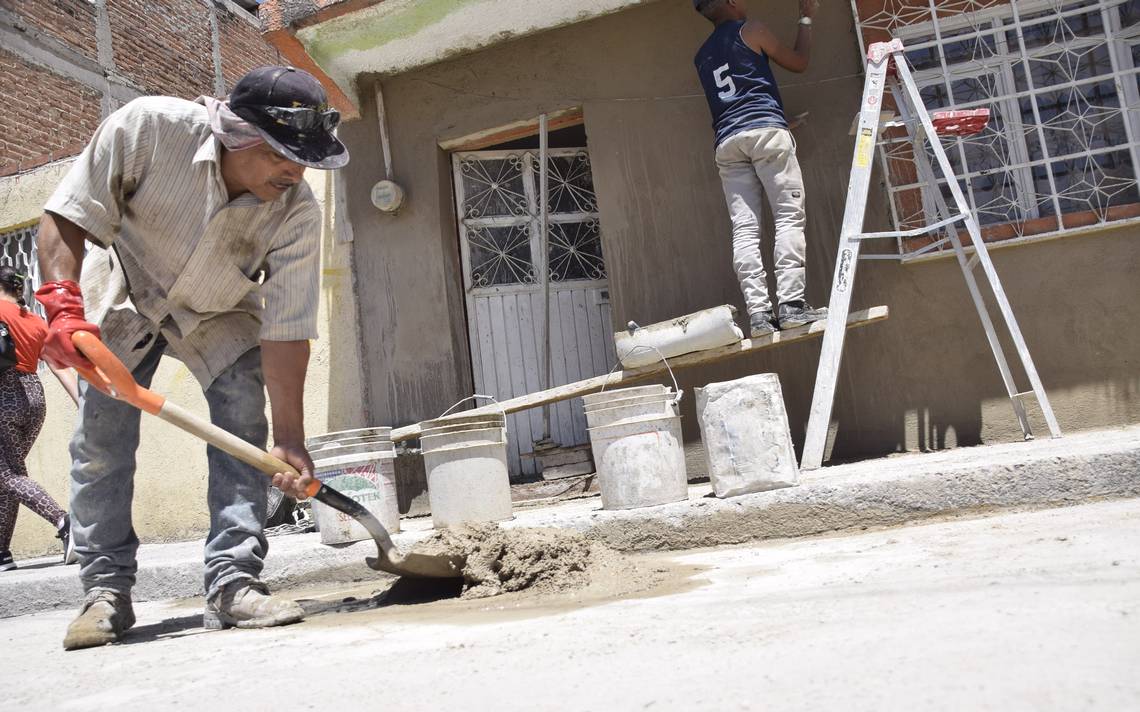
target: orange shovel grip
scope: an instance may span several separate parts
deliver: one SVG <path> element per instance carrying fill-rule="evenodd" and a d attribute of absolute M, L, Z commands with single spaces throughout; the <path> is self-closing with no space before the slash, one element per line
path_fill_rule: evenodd
<path fill-rule="evenodd" d="M 94 365 L 94 369 L 76 367 L 78 372 L 92 385 L 107 395 L 130 404 L 148 413 L 157 415 L 165 402 L 164 397 L 139 385 L 124 364 L 93 334 L 83 331 L 78 331 L 72 334 L 72 340 L 77 349 Z"/>

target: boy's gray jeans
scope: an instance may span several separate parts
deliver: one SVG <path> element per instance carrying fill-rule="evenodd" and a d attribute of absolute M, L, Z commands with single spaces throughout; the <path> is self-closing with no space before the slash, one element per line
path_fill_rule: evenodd
<path fill-rule="evenodd" d="M 760 251 L 762 190 L 767 197 L 775 222 L 774 255 L 778 301 L 782 303 L 804 300 L 806 243 L 804 230 L 806 222 L 803 181 L 795 150 L 795 143 L 789 130 L 781 128 L 761 128 L 741 132 L 731 136 L 718 147 L 715 154 L 733 228 L 734 265 L 740 282 L 749 314 L 773 310 Z"/>
<path fill-rule="evenodd" d="M 81 380 L 78 424 L 71 445 L 71 531 L 81 563 L 80 574 L 84 590 L 107 589 L 128 594 L 135 581 L 138 540 L 131 522 L 133 487 L 141 410 L 105 395 Z M 266 478 L 253 468 L 212 447 L 207 447 L 210 528 L 205 545 L 205 591 L 210 599 L 226 584 L 243 579 L 258 579 L 268 547 L 263 531 L 267 497 Z M 265 448 L 268 432 L 259 348 L 249 350 L 204 390 L 212 423 L 261 448 Z M 169 460 L 157 479 L 169 494 L 190 490 L 189 471 L 181 461 Z M 134 372 L 136 381 L 148 388 L 166 345 L 160 336 Z M 193 508 L 195 503 L 183 502 L 182 507 Z"/>

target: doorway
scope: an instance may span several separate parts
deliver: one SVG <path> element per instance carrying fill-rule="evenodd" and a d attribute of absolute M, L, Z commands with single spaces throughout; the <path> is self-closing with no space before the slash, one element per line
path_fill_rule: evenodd
<path fill-rule="evenodd" d="M 589 155 L 582 126 L 550 132 L 549 168 L 549 271 L 542 270 L 538 136 L 529 137 L 483 150 L 453 153 L 452 162 L 474 384 L 476 392 L 504 400 L 543 389 L 545 293 L 547 279 L 551 289 L 551 387 L 606 373 L 616 360 L 609 297 L 609 285 L 602 248 L 601 229 Z M 507 416 L 509 469 L 513 478 L 538 474 L 535 459 L 522 457 L 543 434 L 542 410 L 537 408 Z M 552 440 L 564 447 L 588 442 L 586 423 L 579 398 L 551 405 L 550 426 Z"/>

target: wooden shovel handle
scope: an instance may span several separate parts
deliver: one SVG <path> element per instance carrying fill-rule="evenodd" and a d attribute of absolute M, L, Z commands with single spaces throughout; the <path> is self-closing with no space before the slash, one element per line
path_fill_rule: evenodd
<path fill-rule="evenodd" d="M 90 384 L 111 397 L 128 403 L 146 412 L 153 414 L 271 476 L 277 473 L 300 474 L 293 466 L 205 420 L 176 404 L 169 402 L 161 395 L 139 385 L 125 365 L 95 336 L 88 332 L 79 331 L 73 334 L 73 341 L 77 349 L 94 365 L 94 369 L 77 369 Z M 314 496 L 321 486 L 315 479 L 309 488 L 308 496 Z"/>

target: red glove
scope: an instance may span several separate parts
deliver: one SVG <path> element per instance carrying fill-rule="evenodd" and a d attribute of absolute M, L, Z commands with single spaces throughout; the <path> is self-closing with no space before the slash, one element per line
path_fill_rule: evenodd
<path fill-rule="evenodd" d="M 72 333 L 79 331 L 85 331 L 100 337 L 100 331 L 98 327 L 86 321 L 81 290 L 76 282 L 68 280 L 47 282 L 35 292 L 35 297 L 45 308 L 48 317 L 49 333 L 44 343 L 43 356 L 56 368 L 80 367 L 93 368 L 92 364 L 77 351 L 72 340 Z"/>

